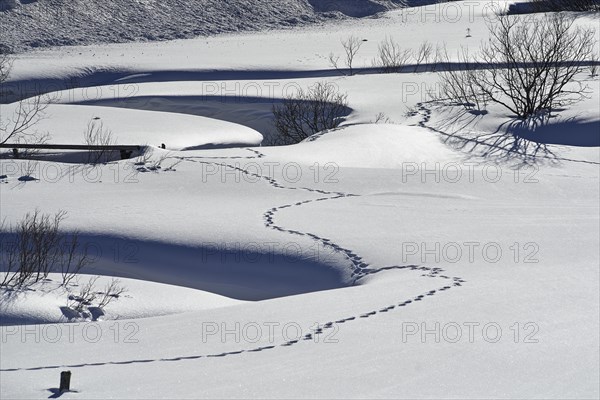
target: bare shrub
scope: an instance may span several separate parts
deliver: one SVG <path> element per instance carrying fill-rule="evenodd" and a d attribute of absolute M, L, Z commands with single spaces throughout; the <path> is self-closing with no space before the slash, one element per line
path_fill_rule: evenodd
<path fill-rule="evenodd" d="M 279 134 L 285 144 L 297 143 L 320 131 L 336 128 L 341 124 L 343 116 L 347 114 L 348 108 L 347 95 L 339 93 L 335 85 L 328 83 L 317 83 L 307 91 L 299 90 L 296 96 L 290 96 L 283 100 L 282 104 L 273 106 L 274 124 Z"/>
<path fill-rule="evenodd" d="M 42 102 L 41 97 L 38 96 L 33 98 L 20 101 L 14 113 L 8 118 L 4 118 L 0 112 L 0 144 L 4 144 L 10 141 L 16 143 L 42 143 L 48 138 L 48 134 L 41 134 L 31 129 L 44 117 L 44 112 L 48 105 Z"/>
<path fill-rule="evenodd" d="M 67 302 L 67 307 L 72 309 L 80 313 L 84 311 L 88 307 L 92 305 L 97 296 L 97 293 L 95 289 L 95 283 L 99 277 L 97 276 L 89 279 L 88 283 L 82 286 L 81 287 L 77 295 L 69 295 Z"/>
<path fill-rule="evenodd" d="M 128 290 L 122 286 L 120 280 L 113 278 L 110 282 L 106 284 L 103 290 L 99 291 L 96 284 L 100 276 L 95 276 L 90 278 L 86 284 L 81 286 L 77 294 L 68 294 L 66 306 L 83 316 L 89 316 L 95 321 L 99 315 L 92 307 L 96 307 L 102 310 L 113 301 L 117 300 Z"/>
<path fill-rule="evenodd" d="M 427 41 L 423 41 L 417 50 L 413 52 L 413 57 L 415 61 L 415 67 L 414 71 L 416 72 L 421 64 L 425 63 L 429 63 L 434 52 L 433 45 Z"/>
<path fill-rule="evenodd" d="M 118 299 L 122 295 L 127 292 L 127 289 L 121 285 L 120 280 L 113 278 L 110 283 L 106 284 L 103 292 L 98 292 L 99 296 L 97 306 L 102 309 L 108 305 L 112 301 Z"/>
<path fill-rule="evenodd" d="M 150 171 L 157 172 L 160 170 L 169 171 L 174 171 L 174 167 L 183 161 L 180 159 L 176 161 L 169 166 L 163 169 L 163 163 L 167 160 L 173 157 L 171 152 L 166 152 L 156 153 L 153 147 L 149 146 L 145 146 L 144 150 L 142 154 L 136 158 L 134 165 L 138 167 L 135 169 L 139 172 L 146 172 Z"/>
<path fill-rule="evenodd" d="M 599 53 L 596 53 L 592 54 L 589 67 L 590 77 L 594 78 L 598 76 L 598 65 L 600 62 L 600 55 Z"/>
<path fill-rule="evenodd" d="M 555 14 L 533 22 L 526 17 L 499 17 L 497 22 L 489 25 L 491 40 L 482 48 L 481 55 L 482 62 L 491 65 L 503 64 L 502 67 L 489 68 L 481 71 L 478 79 L 480 91 L 493 101 L 502 105 L 521 118 L 525 118 L 543 110 L 549 110 L 558 106 L 562 106 L 582 100 L 587 87 L 580 86 L 575 90 L 569 90 L 568 85 L 579 82 L 576 76 L 584 70 L 584 66 L 593 53 L 595 42 L 595 30 L 573 27 L 574 21 L 561 14 Z"/>
<path fill-rule="evenodd" d="M 360 39 L 354 36 L 350 36 L 340 42 L 343 46 L 345 54 L 344 62 L 349 71 L 349 75 L 352 76 L 354 73 L 353 64 L 354 66 L 354 60 L 356 55 L 362 46 L 364 42 Z M 332 52 L 329 56 L 329 62 L 335 69 L 339 71 L 340 70 L 339 66 L 338 68 L 340 56 L 335 56 Z"/>
<path fill-rule="evenodd" d="M 373 61 L 373 65 L 378 68 L 380 68 L 383 73 L 394 73 L 401 72 L 402 68 L 404 67 L 411 56 L 411 49 L 402 49 L 399 44 L 389 37 L 385 37 L 387 38 L 379 44 L 377 57 Z"/>
<path fill-rule="evenodd" d="M 444 41 L 444 44 L 437 43 L 436 46 L 435 51 L 433 55 L 433 59 L 432 72 L 436 72 L 440 66 L 439 64 L 441 64 L 448 61 L 446 44 Z"/>
<path fill-rule="evenodd" d="M 23 142 L 28 143 L 39 143 L 43 142 L 47 135 L 41 135 L 37 132 L 31 130 L 43 117 L 47 104 L 42 103 L 40 95 L 33 98 L 20 101 L 14 113 L 8 117 L 4 113 L 0 113 L 0 144 L 4 144 L 10 141 L 17 143 Z M 0 87 L 8 78 L 12 69 L 13 61 L 9 54 L 0 49 Z M 0 97 L 4 95 L 0 90 Z"/>
<path fill-rule="evenodd" d="M 79 232 L 73 232 L 65 239 L 61 250 L 62 254 L 61 258 L 60 269 L 62 280 L 62 285 L 66 286 L 75 278 L 79 275 L 82 270 L 92 262 L 92 260 L 87 253 L 87 249 L 84 249 L 79 240 Z"/>
<path fill-rule="evenodd" d="M 59 239 L 58 226 L 66 214 L 59 212 L 52 218 L 48 215 L 41 215 L 37 209 L 34 213 L 26 215 L 22 221 L 18 224 L 15 231 L 16 237 L 14 243 L 10 243 L 7 250 L 9 263 L 7 270 L 14 271 L 12 276 L 5 278 L 7 284 L 18 286 L 25 286 L 46 278 L 58 260 L 59 252 Z"/>
<path fill-rule="evenodd" d="M 478 77 L 478 64 L 472 60 L 467 48 L 463 48 L 457 53 L 458 61 L 456 68 L 450 68 L 440 71 L 441 81 L 439 88 L 438 96 L 435 100 L 448 102 L 449 101 L 461 106 L 468 110 L 480 110 L 484 109 L 489 99 L 480 89 L 477 81 Z M 446 49 L 439 53 L 440 60 L 450 66 L 450 59 Z"/>
<path fill-rule="evenodd" d="M 99 122 L 93 118 L 88 124 L 86 129 L 84 132 L 84 140 L 86 145 L 95 147 L 94 148 L 90 147 L 87 154 L 87 162 L 90 164 L 96 164 L 109 161 L 112 155 L 112 151 L 106 148 L 107 146 L 114 145 L 115 141 L 110 130 L 105 128 L 103 122 Z"/>
<path fill-rule="evenodd" d="M 562 14 L 555 14 L 532 20 L 522 16 L 513 17 L 501 16 L 494 22 L 488 24 L 491 39 L 483 45 L 479 57 L 470 60 L 466 55 L 461 61 L 466 65 L 462 72 L 441 72 L 442 85 L 453 99 L 465 103 L 477 103 L 477 99 L 484 99 L 501 105 L 522 119 L 583 100 L 589 92 L 589 88 L 577 76 L 584 71 L 592 56 L 595 44 L 595 30 L 573 26 L 573 21 Z"/>
<path fill-rule="evenodd" d="M 22 167 L 22 171 L 23 175 L 18 180 L 25 181 L 35 180 L 35 172 L 38 168 L 38 161 L 30 159 L 23 161 Z"/>
<path fill-rule="evenodd" d="M 152 161 L 148 168 L 148 169 L 152 171 L 156 171 L 162 168 L 162 165 L 164 161 L 168 159 L 172 156 L 172 152 L 164 152 L 154 159 Z"/>
<path fill-rule="evenodd" d="M 138 165 L 141 166 L 145 165 L 149 163 L 153 157 L 154 152 L 154 148 L 151 146 L 146 146 L 148 145 L 144 146 L 143 152 L 136 158 L 134 165 Z"/>
<path fill-rule="evenodd" d="M 283 137 L 277 132 L 269 131 L 264 137 L 264 141 L 263 139 L 262 145 L 267 146 L 282 146 L 286 145 L 293 144 L 293 142 Z"/>
<path fill-rule="evenodd" d="M 14 244 L 12 241 L 12 229 L 6 224 L 6 220 L 5 218 L 0 221 L 0 260 L 4 268 L 3 267 L 5 273 L 0 283 L 0 287 L 8 285 L 15 273 L 17 266 L 17 252 L 12 250 Z"/>
<path fill-rule="evenodd" d="M 72 279 L 87 265 L 91 262 L 86 249 L 81 249 L 79 243 L 78 232 L 67 234 L 60 232 L 59 228 L 67 213 L 61 210 L 53 216 L 46 214 L 42 214 L 37 210 L 32 213 L 28 213 L 14 228 L 2 224 L 2 250 L 4 269 L 6 273 L 0 286 L 7 286 L 26 287 L 45 279 L 50 272 L 59 271 L 63 277 L 63 284 L 67 284 Z"/>
<path fill-rule="evenodd" d="M 371 122 L 376 124 L 383 123 L 387 124 L 392 123 L 392 122 L 389 116 L 382 112 L 378 112 L 380 113 L 376 114 L 375 119 Z"/>

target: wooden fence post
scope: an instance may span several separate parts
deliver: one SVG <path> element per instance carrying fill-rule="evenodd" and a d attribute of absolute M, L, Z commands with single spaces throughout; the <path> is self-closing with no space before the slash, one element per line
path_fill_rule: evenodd
<path fill-rule="evenodd" d="M 59 390 L 61 393 L 70 390 L 71 371 L 62 371 L 60 377 L 60 385 Z"/>

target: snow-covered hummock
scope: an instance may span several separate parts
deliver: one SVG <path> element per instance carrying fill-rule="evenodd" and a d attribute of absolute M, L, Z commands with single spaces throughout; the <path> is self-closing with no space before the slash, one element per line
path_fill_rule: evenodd
<path fill-rule="evenodd" d="M 87 275 L 83 274 L 66 286 L 61 285 L 62 279 L 60 274 L 52 273 L 47 280 L 33 286 L 33 290 L 27 292 L 17 291 L 10 293 L 4 293 L 5 300 L 0 308 L 2 314 L 1 321 L 2 325 L 24 325 L 45 323 L 46 324 L 70 322 L 82 323 L 95 319 L 101 320 L 145 318 L 235 305 L 241 302 L 235 300 L 203 291 L 188 289 L 182 287 L 123 278 L 118 279 L 118 283 L 126 288 L 126 292 L 115 299 L 104 309 L 104 313 L 100 316 L 90 315 L 78 315 L 67 308 L 69 296 L 78 296 L 80 288 L 86 285 L 91 279 L 95 279 L 95 287 L 101 291 L 113 280 L 106 276 L 101 276 L 96 279 L 94 275 Z M 177 301 L 172 300 L 177 297 Z"/>
<path fill-rule="evenodd" d="M 593 91 L 590 99 L 562 111 L 537 133 L 568 131 L 554 145 L 540 146 L 534 160 L 488 145 L 506 138 L 505 133 L 517 128 L 503 109 L 490 106 L 488 115 L 461 114 L 433 107 L 421 87 L 438 82 L 435 73 L 363 74 L 347 78 L 328 70 L 327 56 L 349 32 L 367 38 L 356 65 L 369 66 L 379 40 L 390 34 L 417 48 L 422 38 L 457 49 L 462 45 L 476 46 L 485 39 L 484 2 L 468 15 L 471 2 L 441 3 L 436 10 L 463 7 L 461 21 L 424 18 L 425 9 L 387 13 L 382 19 L 353 21 L 307 29 L 154 44 L 136 44 L 57 49 L 20 55 L 12 82 L 34 79 L 64 80 L 74 76 L 90 86 L 95 74 L 87 67 L 111 68 L 129 84 L 135 83 L 136 93 L 120 104 L 103 89 L 95 99 L 85 99 L 78 89 L 71 98 L 54 91 L 60 100 L 48 110 L 77 118 L 77 129 L 51 117 L 41 123 L 65 128 L 62 140 L 78 141 L 88 115 L 105 112 L 101 117 L 124 140 L 134 140 L 150 118 L 170 118 L 182 128 L 152 133 L 144 143 L 165 142 L 170 150 L 154 149 L 153 161 L 165 157 L 159 170 L 141 172 L 136 158 L 91 168 L 41 160 L 32 170 L 26 161 L 0 160 L 0 206 L 7 223 L 15 223 L 36 207 L 47 213 L 68 210 L 65 229 L 77 229 L 102 252 L 88 275 L 118 276 L 129 289 L 126 296 L 106 306 L 104 321 L 49 324 L 66 300 L 63 292 L 44 292 L 60 278 L 18 295 L 16 304 L 3 292 L 0 318 L 24 318 L 42 325 L 0 327 L 0 398 L 47 398 L 56 392 L 60 370 L 71 370 L 73 391 L 62 398 L 598 398 L 599 332 L 600 153 L 597 146 L 577 147 L 581 134 L 598 132 L 599 81 L 586 78 Z M 298 145 L 178 151 L 208 143 L 198 132 L 213 123 L 224 134 L 247 119 L 254 135 L 266 133 L 268 106 L 266 91 L 236 102 L 198 101 L 207 91 L 206 82 L 276 87 L 271 98 L 281 99 L 286 83 L 306 87 L 324 78 L 348 92 L 351 113 L 341 128 L 321 133 Z M 382 111 L 392 123 L 371 124 Z M 117 82 L 99 74 L 106 89 Z M 579 16 L 577 24 L 589 24 L 593 17 Z M 178 139 L 177 145 L 161 139 L 165 135 Z M 37 181 L 18 180 L 27 173 Z M 469 138 L 482 138 L 474 148 Z M 468 26 L 473 38 L 464 38 Z"/>
<path fill-rule="evenodd" d="M 168 144 L 169 149 L 178 150 L 190 148 L 246 146 L 257 146 L 262 142 L 263 136 L 253 129 L 242 125 L 195 115 L 170 112 L 154 112 L 106 107 L 59 104 L 51 104 L 44 111 L 44 118 L 34 127 L 38 132 L 51 135 L 47 142 L 57 144 L 85 144 L 84 135 L 90 123 L 97 128 L 101 126 L 106 131 L 110 132 L 115 143 L 127 145 L 148 145 L 158 147 L 163 143 Z M 3 105 L 3 111 L 10 115 L 17 104 Z"/>

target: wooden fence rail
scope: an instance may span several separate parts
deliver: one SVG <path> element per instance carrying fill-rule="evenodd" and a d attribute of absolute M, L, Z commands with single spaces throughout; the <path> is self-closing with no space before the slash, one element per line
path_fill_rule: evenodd
<path fill-rule="evenodd" d="M 125 159 L 130 158 L 133 151 L 140 151 L 143 146 L 137 145 L 84 145 L 62 144 L 24 144 L 14 143 L 10 144 L 4 143 L 0 145 L 0 149 L 5 148 L 12 149 L 14 158 L 19 158 L 19 149 L 31 149 L 54 150 L 74 150 L 97 151 L 119 151 L 120 153 L 121 159 Z"/>

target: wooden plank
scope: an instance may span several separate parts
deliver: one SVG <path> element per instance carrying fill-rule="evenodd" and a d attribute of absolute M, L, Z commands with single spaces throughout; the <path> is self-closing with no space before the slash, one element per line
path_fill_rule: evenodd
<path fill-rule="evenodd" d="M 58 149 L 67 150 L 106 150 L 108 151 L 113 150 L 118 151 L 123 150 L 128 151 L 141 150 L 142 146 L 138 145 L 108 145 L 104 146 L 100 145 L 84 145 L 62 144 L 8 144 L 0 144 L 0 148 L 17 149 L 39 149 L 60 150 Z"/>

